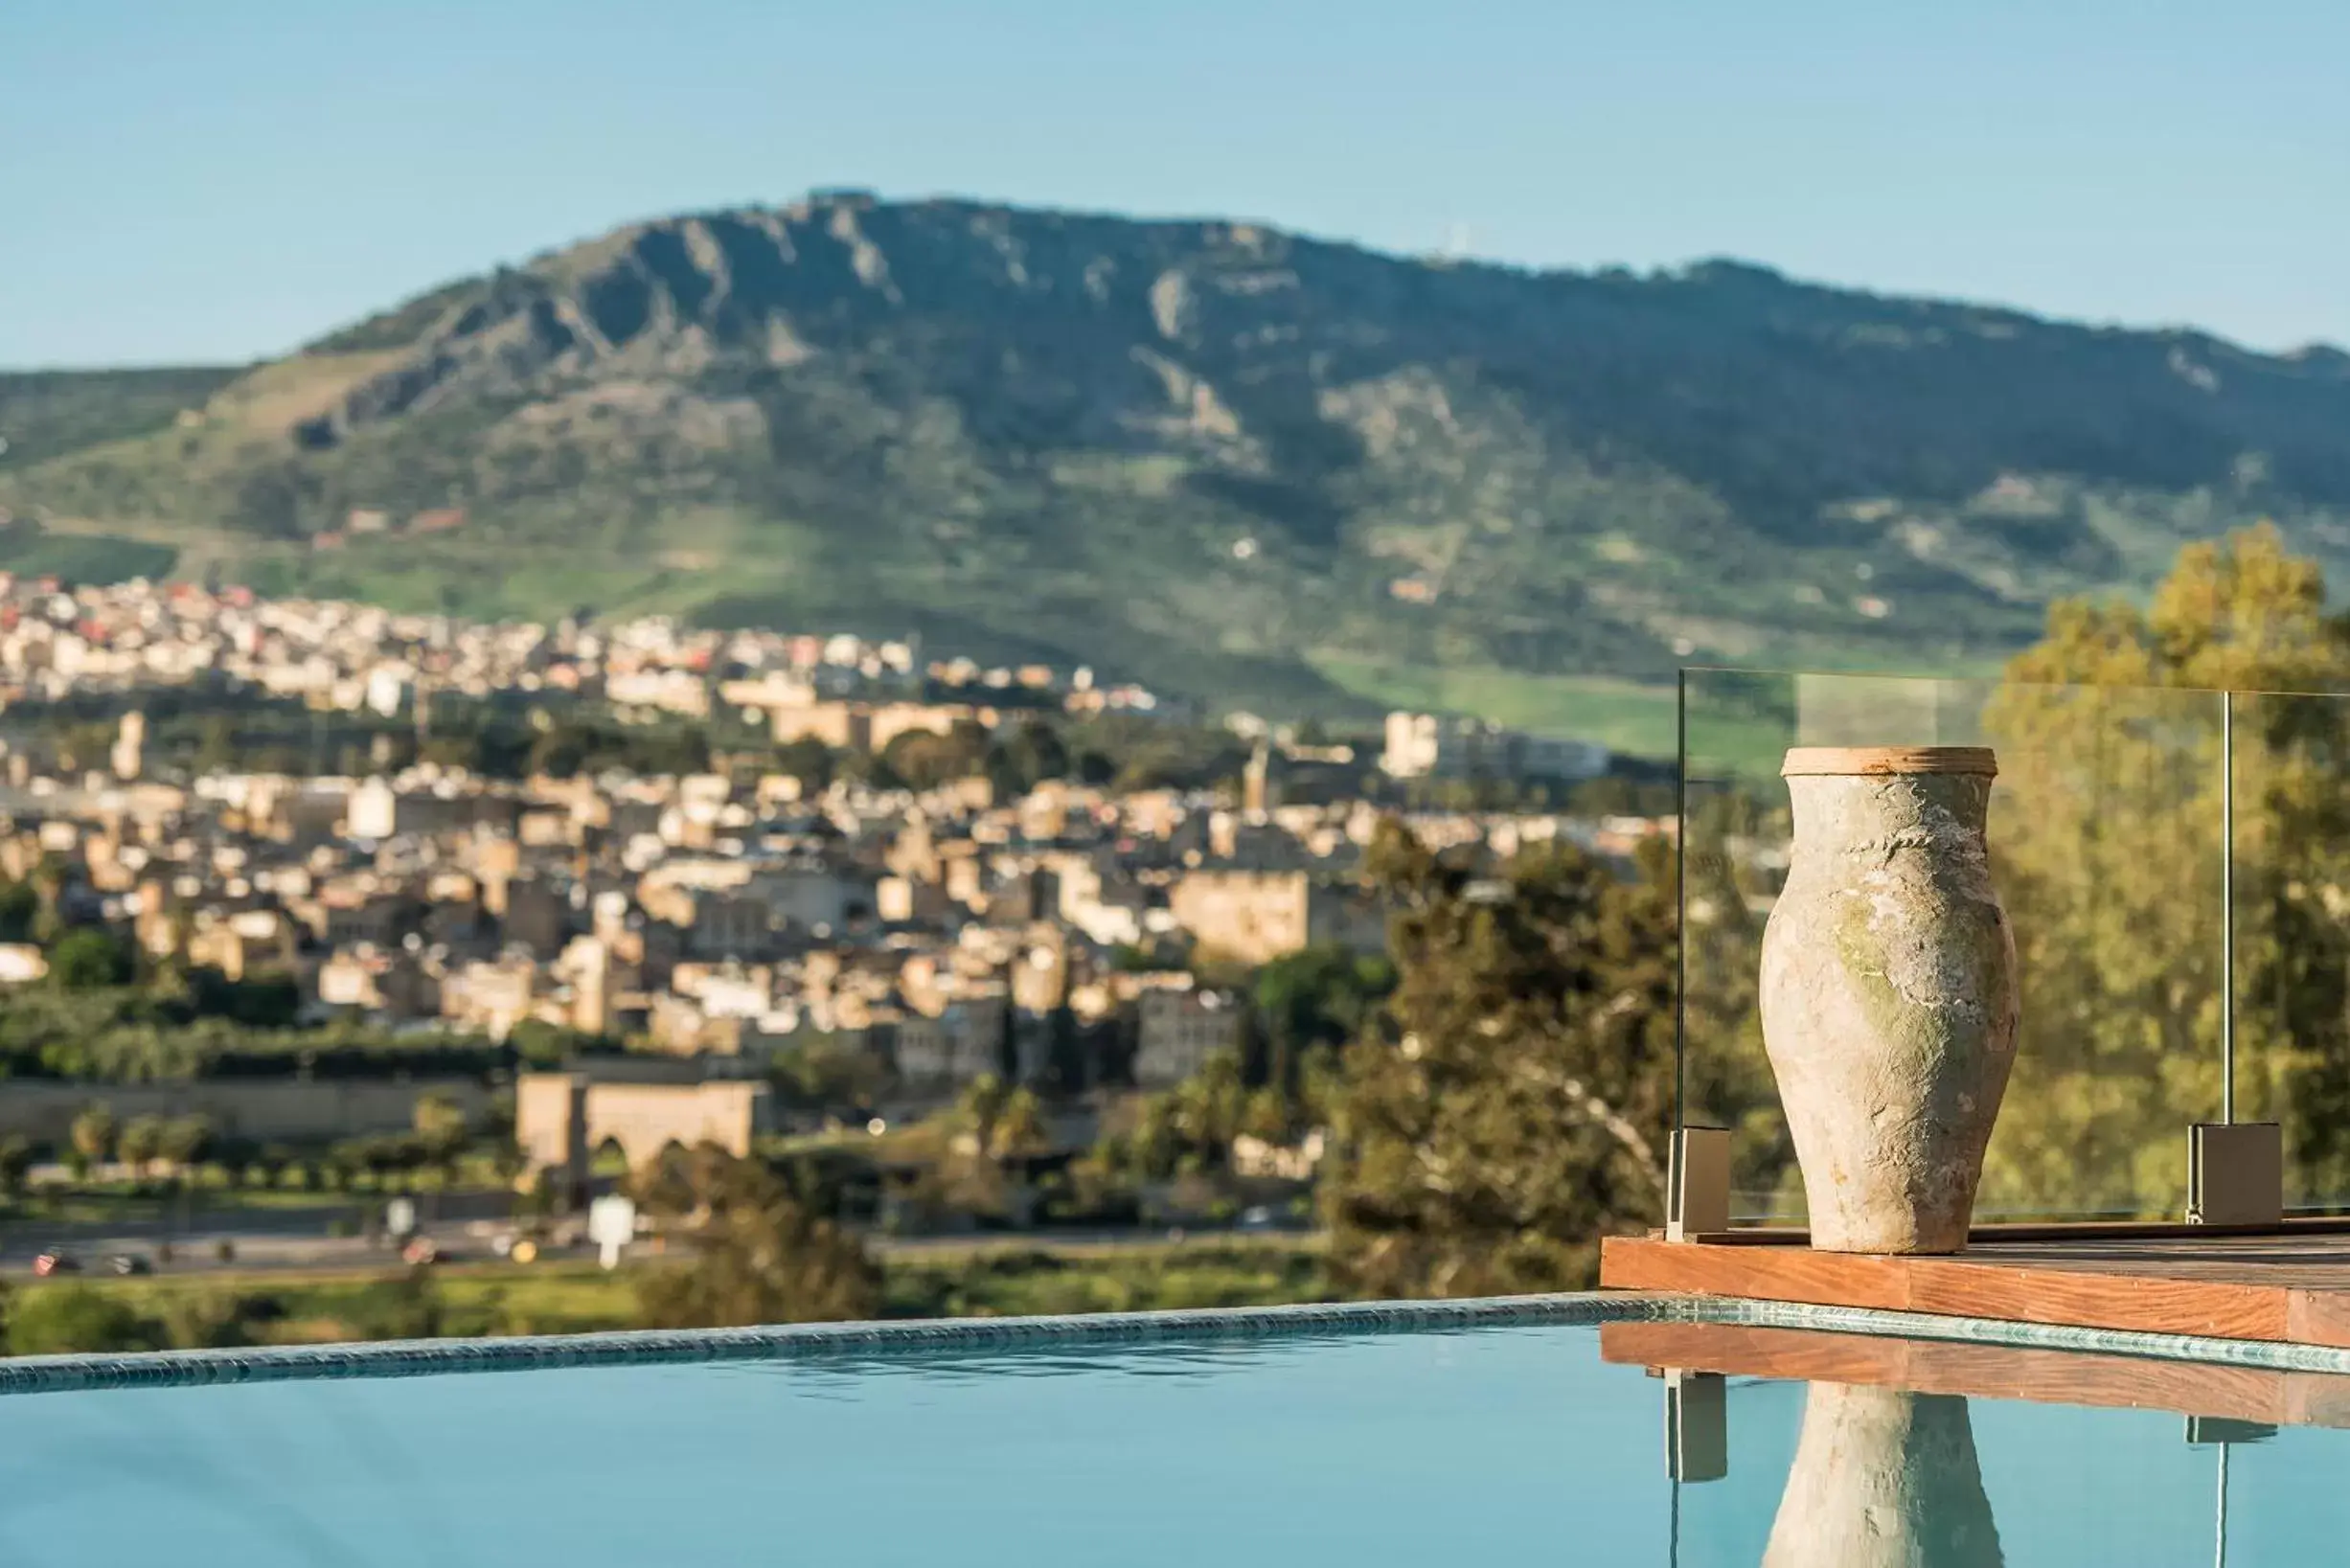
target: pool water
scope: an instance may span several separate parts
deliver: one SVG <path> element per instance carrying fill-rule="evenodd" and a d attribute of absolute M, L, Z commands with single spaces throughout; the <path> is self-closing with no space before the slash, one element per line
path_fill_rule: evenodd
<path fill-rule="evenodd" d="M 2290 1428 L 2257 1443 L 2191 1447 L 2180 1416 L 1733 1378 L 1723 1386 L 1719 1477 L 1677 1485 L 1667 1475 L 1664 1381 L 1602 1360 L 1594 1327 L 1519 1327 L 1043 1348 L 28 1394 L 0 1398 L 0 1560 L 12 1564 L 449 1565 L 485 1564 L 1427 1565 L 1465 1562 L 1590 1564 L 2316 1564 L 2350 1555 L 2350 1433 Z"/>

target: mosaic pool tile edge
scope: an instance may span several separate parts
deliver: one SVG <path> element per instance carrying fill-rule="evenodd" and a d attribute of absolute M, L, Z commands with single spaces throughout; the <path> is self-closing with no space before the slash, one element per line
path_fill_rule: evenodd
<path fill-rule="evenodd" d="M 2350 1350 L 2281 1342 L 2168 1334 L 1840 1307 L 1793 1304 L 1732 1298 L 1664 1298 L 1687 1308 L 1651 1314 L 1666 1321 L 1709 1322 L 1910 1339 L 2078 1352 L 2157 1360 L 2197 1362 L 2274 1371 L 2350 1375 Z"/>
<path fill-rule="evenodd" d="M 811 1359 L 1010 1350 L 1025 1346 L 1274 1338 L 1300 1334 L 1458 1329 L 1512 1325 L 1571 1325 L 1631 1320 L 1701 1322 L 2096 1352 L 2288 1371 L 2350 1374 L 2350 1352 L 2308 1346 L 2057 1327 L 1867 1309 L 1714 1298 L 1624 1295 L 1596 1292 L 1456 1301 L 1323 1305 L 1020 1318 L 787 1325 L 742 1329 L 419 1341 L 0 1359 L 0 1395 L 355 1377 L 379 1378 L 470 1373 L 745 1360 Z"/>
<path fill-rule="evenodd" d="M 1320 1305 L 1036 1317 L 784 1325 L 738 1329 L 666 1330 L 32 1357 L 0 1359 L 0 1395 L 88 1389 L 193 1385 L 303 1378 L 380 1377 L 574 1367 L 866 1356 L 1007 1350 L 1028 1345 L 1267 1338 L 1300 1334 L 1460 1329 L 1511 1324 L 1568 1324 L 1682 1317 L 1681 1304 L 1665 1299 L 1583 1293 L 1458 1301 Z"/>

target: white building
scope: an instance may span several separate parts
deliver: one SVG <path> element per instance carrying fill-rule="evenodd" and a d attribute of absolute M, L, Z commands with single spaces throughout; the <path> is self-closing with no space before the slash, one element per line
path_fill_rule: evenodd
<path fill-rule="evenodd" d="M 1577 781 L 1605 774 L 1612 758 L 1608 748 L 1595 742 L 1526 735 L 1485 720 L 1400 711 L 1388 714 L 1380 767 L 1393 778 L 1472 778 Z"/>

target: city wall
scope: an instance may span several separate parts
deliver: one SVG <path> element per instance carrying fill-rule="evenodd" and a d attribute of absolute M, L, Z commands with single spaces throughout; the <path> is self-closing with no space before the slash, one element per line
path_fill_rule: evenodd
<path fill-rule="evenodd" d="M 478 1079 L 468 1078 L 420 1078 L 408 1079 L 207 1079 L 129 1085 L 25 1079 L 0 1080 L 0 1136 L 18 1134 L 63 1148 L 73 1122 L 87 1106 L 103 1102 L 120 1123 L 148 1114 L 171 1119 L 198 1113 L 209 1118 L 217 1133 L 258 1140 L 301 1143 L 407 1130 L 412 1125 L 415 1102 L 427 1092 L 446 1095 L 477 1124 L 489 1110 L 489 1093 Z"/>

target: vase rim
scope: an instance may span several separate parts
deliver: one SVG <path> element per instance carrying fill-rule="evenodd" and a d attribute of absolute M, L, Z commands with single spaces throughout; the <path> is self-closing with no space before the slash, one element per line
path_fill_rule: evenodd
<path fill-rule="evenodd" d="M 1782 777 L 1819 776 L 1973 775 L 1991 777 L 1998 772 L 1994 749 L 1976 746 L 1876 746 L 1872 747 L 1796 747 L 1787 751 L 1781 771 Z"/>

